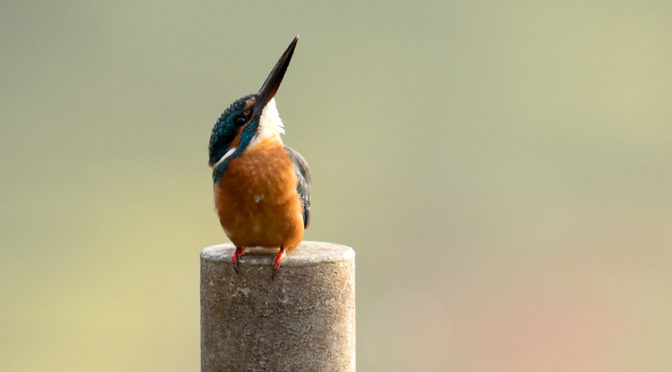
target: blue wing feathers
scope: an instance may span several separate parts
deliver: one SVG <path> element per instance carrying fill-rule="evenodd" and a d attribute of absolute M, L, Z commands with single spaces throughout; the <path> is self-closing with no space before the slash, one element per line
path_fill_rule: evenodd
<path fill-rule="evenodd" d="M 310 197 L 311 175 L 307 161 L 297 152 L 288 146 L 285 146 L 290 158 L 294 165 L 298 180 L 297 191 L 302 202 L 304 226 L 304 230 L 308 228 L 310 221 Z"/>

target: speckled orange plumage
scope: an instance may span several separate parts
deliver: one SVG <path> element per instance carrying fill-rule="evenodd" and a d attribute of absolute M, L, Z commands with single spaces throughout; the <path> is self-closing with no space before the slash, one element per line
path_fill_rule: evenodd
<path fill-rule="evenodd" d="M 243 248 L 250 247 L 283 248 L 290 251 L 297 247 L 303 238 L 304 228 L 302 213 L 302 205 L 296 189 L 298 180 L 294 166 L 287 151 L 281 142 L 275 139 L 266 139 L 252 148 L 248 148 L 243 154 L 231 160 L 227 167 L 226 174 L 220 181 L 214 184 L 215 204 L 220 222 L 230 240 L 238 247 Z"/>

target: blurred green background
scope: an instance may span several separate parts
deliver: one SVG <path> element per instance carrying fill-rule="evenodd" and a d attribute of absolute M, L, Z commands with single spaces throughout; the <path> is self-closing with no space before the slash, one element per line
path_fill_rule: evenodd
<path fill-rule="evenodd" d="M 305 238 L 352 245 L 357 251 L 357 355 L 359 371 L 669 371 L 672 367 L 672 34 L 671 2 L 570 1 L 566 2 L 500 1 L 183 2 L 147 1 L 3 1 L 0 5 L 0 371 L 194 371 L 199 369 L 199 252 L 203 247 L 226 241 L 213 210 L 207 144 L 213 122 L 232 100 L 257 89 L 295 33 L 302 37 L 276 100 L 288 131 L 284 141 L 307 157 L 313 171 L 313 223 Z"/>

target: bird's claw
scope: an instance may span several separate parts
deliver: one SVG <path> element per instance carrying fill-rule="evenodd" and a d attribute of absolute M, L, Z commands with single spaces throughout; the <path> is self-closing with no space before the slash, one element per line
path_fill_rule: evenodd
<path fill-rule="evenodd" d="M 286 252 L 284 248 L 285 247 L 281 247 L 279 252 L 278 253 L 275 257 L 273 262 L 274 262 L 273 268 L 272 279 L 275 280 L 275 278 L 280 268 L 281 263 L 282 261 L 286 256 Z"/>
<path fill-rule="evenodd" d="M 240 258 L 245 252 L 243 248 L 237 247 L 233 255 L 232 256 L 232 262 L 234 270 L 237 275 L 239 272 L 239 264 Z"/>

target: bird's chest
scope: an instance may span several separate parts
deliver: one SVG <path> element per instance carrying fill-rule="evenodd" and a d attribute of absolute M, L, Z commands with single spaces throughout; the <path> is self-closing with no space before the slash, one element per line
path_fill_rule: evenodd
<path fill-rule="evenodd" d="M 238 227 L 248 229 L 255 226 L 267 225 L 269 221 L 283 220 L 296 213 L 296 205 L 299 201 L 296 189 L 298 180 L 292 163 L 283 144 L 263 143 L 253 149 L 248 149 L 241 155 L 230 161 L 225 172 L 219 181 L 214 186 L 215 202 L 222 226 L 229 231 Z"/>
<path fill-rule="evenodd" d="M 263 144 L 255 148 L 246 151 L 241 155 L 231 160 L 226 171 L 219 182 L 215 186 L 216 197 L 227 199 L 230 203 L 252 206 L 264 203 L 280 203 L 293 196 L 297 184 L 297 180 L 293 164 L 290 159 L 283 145 Z"/>

